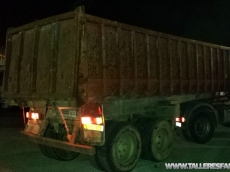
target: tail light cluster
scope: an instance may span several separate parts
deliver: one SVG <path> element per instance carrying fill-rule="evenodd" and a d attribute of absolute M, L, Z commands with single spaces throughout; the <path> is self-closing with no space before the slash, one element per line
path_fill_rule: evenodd
<path fill-rule="evenodd" d="M 84 129 L 87 130 L 102 131 L 100 132 L 104 131 L 104 121 L 101 108 L 100 106 L 93 104 L 94 105 L 91 104 L 87 105 L 86 106 L 82 112 L 81 115 L 81 122 L 83 126 Z"/>
<path fill-rule="evenodd" d="M 82 124 L 98 124 L 99 125 L 103 123 L 102 117 L 82 117 L 81 120 Z"/>
<path fill-rule="evenodd" d="M 31 119 L 38 120 L 42 120 L 44 117 L 44 115 L 34 112 L 26 112 L 26 118 Z"/>
<path fill-rule="evenodd" d="M 182 127 L 182 123 L 183 123 L 187 120 L 183 117 L 176 117 L 175 119 L 177 128 L 178 127 Z"/>

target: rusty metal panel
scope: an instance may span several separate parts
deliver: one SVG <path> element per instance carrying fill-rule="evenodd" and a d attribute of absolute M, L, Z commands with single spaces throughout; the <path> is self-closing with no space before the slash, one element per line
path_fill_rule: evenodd
<path fill-rule="evenodd" d="M 204 51 L 205 57 L 204 55 L 205 59 L 205 64 L 204 62 L 205 68 L 205 92 L 211 92 L 212 90 L 212 77 L 211 62 L 211 48 L 206 46 L 205 45 Z"/>
<path fill-rule="evenodd" d="M 135 34 L 134 45 L 134 51 L 135 69 L 135 79 L 136 81 L 134 90 L 136 95 L 145 95 L 145 92 L 147 88 L 147 78 L 148 80 L 147 71 L 147 44 L 146 37 L 145 33 L 137 33 Z"/>
<path fill-rule="evenodd" d="M 205 87 L 205 78 L 204 74 L 205 70 L 204 57 L 204 47 L 201 45 L 197 45 L 197 60 L 198 66 L 197 64 L 198 69 L 197 69 L 198 71 L 197 76 L 198 74 L 197 79 L 197 92 L 204 92 L 205 90 L 204 85 Z"/>
<path fill-rule="evenodd" d="M 224 81 L 225 85 L 224 86 L 224 90 L 228 90 L 229 88 L 229 78 L 228 80 L 229 76 L 229 67 L 230 63 L 229 56 L 229 51 L 225 50 L 224 53 Z"/>
<path fill-rule="evenodd" d="M 87 78 L 84 84 L 84 90 L 89 93 L 89 97 L 100 98 L 101 99 L 111 97 L 127 97 L 150 96 L 168 95 L 195 94 L 217 91 L 218 87 L 223 90 L 223 85 L 219 78 L 224 76 L 224 72 L 218 72 L 218 67 L 223 66 L 223 63 L 218 62 L 221 56 L 222 62 L 229 51 L 230 50 L 226 50 L 226 54 L 220 47 L 214 45 L 164 34 L 143 29 L 87 15 L 84 32 L 85 38 L 83 43 L 86 50 L 80 63 L 80 71 L 85 70 L 83 78 Z M 228 72 L 228 68 L 224 66 L 225 73 Z"/>
<path fill-rule="evenodd" d="M 89 95 L 89 97 L 96 97 L 101 99 L 103 95 L 103 68 L 102 47 L 102 31 L 101 24 L 99 23 L 89 23 L 88 21 L 88 23 L 84 25 L 84 32 L 81 45 L 82 47 L 82 53 L 79 70 L 79 77 L 80 75 L 79 86 L 80 94 L 86 94 L 86 99 Z"/>
<path fill-rule="evenodd" d="M 102 75 L 103 68 L 102 67 L 103 62 L 102 59 L 102 51 L 101 30 L 101 26 L 100 24 L 90 23 L 85 26 L 85 37 L 87 44 L 86 46 L 85 44 L 85 49 L 83 50 L 84 54 L 85 52 L 87 53 L 85 57 L 84 55 L 84 59 L 87 56 L 88 59 L 88 76 L 93 79 L 101 79 Z M 81 70 L 84 70 L 82 67 Z M 83 66 L 86 67 L 87 67 L 87 66 Z M 99 35 L 101 36 L 98 36 Z"/>
<path fill-rule="evenodd" d="M 75 99 L 80 97 L 82 102 L 93 99 L 102 101 L 106 98 L 125 98 L 153 96 L 164 96 L 207 93 L 219 91 L 229 91 L 229 76 L 230 72 L 229 68 L 230 56 L 229 52 L 230 48 L 174 36 L 116 22 L 85 14 L 71 13 L 61 15 L 17 28 L 10 31 L 7 38 L 6 69 L 4 89 L 8 98 L 15 98 L 27 100 L 34 99 L 54 99 L 58 100 L 69 99 Z"/>
<path fill-rule="evenodd" d="M 71 19 L 59 22 L 58 31 L 58 36 L 57 40 L 58 44 L 57 55 L 57 67 L 55 70 L 57 71 L 56 78 L 57 76 L 56 85 L 56 92 L 66 98 L 69 98 L 65 96 L 67 95 L 71 95 L 72 91 L 73 91 L 74 71 L 75 48 L 76 43 L 75 42 L 76 40 L 74 36 L 75 34 L 74 19 Z"/>
<path fill-rule="evenodd" d="M 149 35 L 148 38 L 148 47 L 149 59 L 148 63 L 149 71 L 149 79 L 148 94 L 151 95 L 158 95 L 159 93 L 159 69 L 160 71 L 159 64 L 159 60 L 158 37 L 156 36 Z"/>
<path fill-rule="evenodd" d="M 104 46 L 103 48 L 105 58 L 103 59 L 104 61 L 104 77 L 107 79 L 118 79 L 119 77 L 119 66 L 118 49 L 117 32 L 117 28 L 110 27 L 108 26 L 104 26 L 103 38 L 104 38 L 103 42 Z"/>
<path fill-rule="evenodd" d="M 81 31 L 79 28 L 79 17 L 80 11 L 68 13 L 61 15 L 52 17 L 13 29 L 9 30 L 7 34 L 7 55 L 7 68 L 4 79 L 4 93 L 7 101 L 15 100 L 15 102 L 21 105 L 30 100 L 67 100 L 69 101 L 76 100 L 77 94 L 76 96 L 77 89 L 76 85 L 77 81 L 77 70 L 78 66 L 76 64 L 80 53 L 78 44 L 76 43 L 82 41 L 78 38 Z"/>
<path fill-rule="evenodd" d="M 33 60 L 34 50 L 35 38 L 36 30 L 34 29 L 30 29 L 32 30 L 25 31 L 24 36 L 24 40 L 23 53 L 20 68 L 21 68 L 20 73 L 20 93 L 22 94 L 26 94 L 31 92 L 32 85 L 31 81 L 33 66 L 32 64 Z"/>
<path fill-rule="evenodd" d="M 160 37 L 159 44 L 159 50 L 160 54 L 159 57 L 160 73 L 159 71 L 160 79 L 160 94 L 163 95 L 169 95 L 170 93 L 171 88 L 170 87 L 170 63 L 169 48 L 168 43 L 169 45 L 169 40 L 166 38 Z"/>
<path fill-rule="evenodd" d="M 189 61 L 188 48 L 188 43 L 186 42 L 181 41 L 180 44 L 180 48 L 181 62 L 181 66 L 180 64 L 181 70 L 180 68 L 181 72 L 181 93 L 184 94 L 189 93 L 189 64 L 188 59 Z"/>
<path fill-rule="evenodd" d="M 172 94 L 178 94 L 176 95 L 180 94 L 181 90 L 180 85 L 180 58 L 178 52 L 179 54 L 178 49 L 178 40 L 171 39 L 173 40 L 170 41 L 170 45 L 171 61 L 171 90 Z"/>
<path fill-rule="evenodd" d="M 218 62 L 217 58 L 218 60 L 217 51 L 219 51 L 215 48 L 212 48 L 212 69 L 213 79 L 212 86 L 212 90 L 218 90 Z"/>
<path fill-rule="evenodd" d="M 224 62 L 224 50 L 220 49 L 219 49 L 218 64 L 218 89 L 219 91 L 224 90 L 224 65 L 225 67 Z"/>
<path fill-rule="evenodd" d="M 20 33 L 12 36 L 12 43 L 11 53 L 9 59 L 10 57 L 11 63 L 9 69 L 8 87 L 8 91 L 12 93 L 16 93 L 17 91 L 17 86 L 19 65 L 18 66 L 19 62 L 20 45 L 21 39 L 21 35 Z"/>
<path fill-rule="evenodd" d="M 189 43 L 189 84 L 190 82 L 189 87 L 189 92 L 194 94 L 195 92 L 196 94 L 197 86 L 197 81 L 196 83 L 197 75 L 197 69 L 196 54 L 196 45 L 192 43 Z"/>
<path fill-rule="evenodd" d="M 120 95 L 125 95 L 130 94 L 130 87 L 131 89 L 134 85 L 135 80 L 134 79 L 134 64 L 135 64 L 133 52 L 133 39 L 132 32 L 129 30 L 121 29 L 119 32 L 118 38 L 119 42 L 119 48 L 120 66 Z"/>
<path fill-rule="evenodd" d="M 50 84 L 51 78 L 51 74 L 53 71 L 52 67 L 53 51 L 54 30 L 54 26 L 55 25 L 52 24 L 48 25 L 41 27 L 39 41 L 38 48 L 37 67 L 36 89 L 36 93 L 41 95 L 42 94 L 46 94 L 50 92 L 51 90 Z"/>
<path fill-rule="evenodd" d="M 118 96 L 119 94 L 119 76 L 120 78 L 119 69 L 120 71 L 119 66 L 118 45 L 118 31 L 116 27 L 112 27 L 108 25 L 103 25 L 105 26 L 102 26 L 102 46 L 103 70 L 103 88 L 104 94 L 103 92 L 104 97 L 109 96 Z"/>

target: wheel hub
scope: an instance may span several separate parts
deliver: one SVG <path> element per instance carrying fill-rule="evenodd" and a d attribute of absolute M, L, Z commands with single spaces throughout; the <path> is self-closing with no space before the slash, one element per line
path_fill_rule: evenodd
<path fill-rule="evenodd" d="M 129 160 L 133 158 L 133 154 L 134 156 L 137 150 L 136 148 L 137 146 L 137 144 L 135 139 L 135 135 L 132 134 L 134 133 L 129 132 L 127 133 L 123 133 L 119 139 L 118 140 L 116 146 L 116 150 L 118 158 L 121 162 L 129 162 Z"/>
<path fill-rule="evenodd" d="M 209 122 L 206 118 L 202 118 L 198 120 L 197 121 L 195 124 L 195 132 L 196 132 L 198 136 L 204 136 L 208 134 L 210 130 L 210 126 Z"/>
<path fill-rule="evenodd" d="M 160 129 L 157 133 L 155 140 L 155 144 L 157 149 L 160 150 L 164 149 L 166 145 L 167 141 L 168 142 L 167 138 L 168 140 L 168 135 L 166 131 L 164 129 Z"/>

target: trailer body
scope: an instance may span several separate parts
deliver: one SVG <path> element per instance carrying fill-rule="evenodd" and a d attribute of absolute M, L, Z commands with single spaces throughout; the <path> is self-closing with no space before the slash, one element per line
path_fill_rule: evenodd
<path fill-rule="evenodd" d="M 84 89 L 88 96 L 101 101 L 109 97 L 123 98 L 136 97 L 167 96 L 196 94 L 213 93 L 223 91 L 229 91 L 229 48 L 161 33 L 108 20 L 86 14 L 77 16 L 73 11 L 62 15 L 53 17 L 36 22 L 17 28 L 8 31 L 7 40 L 7 64 L 4 91 L 8 100 L 22 100 L 45 100 L 49 99 L 60 100 L 75 100 L 81 88 Z"/>

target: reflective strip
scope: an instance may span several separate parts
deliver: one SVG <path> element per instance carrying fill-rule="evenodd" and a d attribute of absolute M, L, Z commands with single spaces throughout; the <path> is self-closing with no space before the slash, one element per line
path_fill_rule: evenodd
<path fill-rule="evenodd" d="M 180 122 L 176 122 L 176 126 L 179 127 L 181 127 L 182 126 Z"/>
<path fill-rule="evenodd" d="M 89 124 L 85 124 L 83 125 L 84 129 L 89 130 L 102 131 L 104 130 L 104 127 L 101 125 Z"/>

